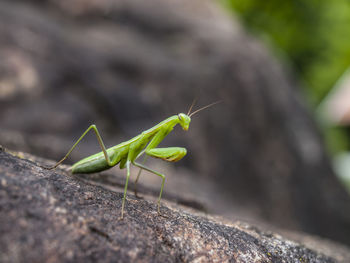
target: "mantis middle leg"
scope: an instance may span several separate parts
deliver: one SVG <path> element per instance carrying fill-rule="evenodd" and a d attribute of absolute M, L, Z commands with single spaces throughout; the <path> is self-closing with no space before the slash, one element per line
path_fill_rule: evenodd
<path fill-rule="evenodd" d="M 124 193 L 122 203 L 122 208 L 121 215 L 120 219 L 123 219 L 124 209 L 126 197 L 127 190 L 129 178 L 130 176 L 130 161 L 127 161 L 126 164 L 127 172 L 127 176 L 124 189 Z"/>
<path fill-rule="evenodd" d="M 171 161 L 171 162 L 180 160 L 182 158 L 186 155 L 187 151 L 185 148 L 179 147 L 169 147 L 167 148 L 155 148 L 147 149 L 145 150 L 146 156 L 150 156 L 153 157 L 162 159 L 166 161 Z M 162 179 L 162 183 L 160 192 L 158 200 L 158 213 L 160 213 L 160 202 L 164 185 L 165 181 L 165 176 L 162 174 L 147 167 L 142 164 L 136 163 L 135 161 L 131 162 L 136 166 L 140 168 L 140 170 L 135 182 L 136 184 L 142 169 L 148 171 L 157 175 L 161 177 Z M 146 158 L 146 157 L 145 157 L 143 161 L 143 164 Z"/>
<path fill-rule="evenodd" d="M 140 198 L 137 193 L 137 184 L 142 171 L 142 168 L 140 168 L 134 183 L 135 185 L 134 193 L 137 198 Z M 141 164 L 144 166 L 145 163 L 147 159 L 148 155 L 145 155 Z"/>
<path fill-rule="evenodd" d="M 162 178 L 162 182 L 159 196 L 158 200 L 157 207 L 158 214 L 160 214 L 160 202 L 164 186 L 165 180 L 165 175 L 162 174 L 145 166 L 141 164 L 137 163 L 134 160 L 133 165 L 134 165 L 139 168 L 147 171 L 157 175 L 161 177 Z"/>

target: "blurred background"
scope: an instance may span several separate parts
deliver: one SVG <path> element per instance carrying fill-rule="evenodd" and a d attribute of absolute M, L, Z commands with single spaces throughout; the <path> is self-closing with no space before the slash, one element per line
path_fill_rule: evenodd
<path fill-rule="evenodd" d="M 260 39 L 293 73 L 298 80 L 303 97 L 310 107 L 324 136 L 328 153 L 332 156 L 337 174 L 350 190 L 350 161 L 349 157 L 350 137 L 349 129 L 350 121 L 350 74 L 349 70 L 350 60 L 350 4 L 348 0 L 330 1 L 285 1 L 281 3 L 277 1 L 263 1 L 253 0 L 246 1 L 222 0 L 224 6 L 238 16 L 246 29 Z"/>
<path fill-rule="evenodd" d="M 218 100 L 223 102 L 193 117 L 189 131 L 185 132 L 178 127 L 163 141 L 162 146 L 185 146 L 189 154 L 179 162 L 170 164 L 155 160 L 147 162 L 149 166 L 166 174 L 165 199 L 178 200 L 182 204 L 199 208 L 210 214 L 219 214 L 228 218 L 268 224 L 290 230 L 306 232 L 350 244 L 350 197 L 345 182 L 349 182 L 349 152 L 350 86 L 348 68 L 350 64 L 350 3 L 346 1 L 283 1 L 219 1 L 151 0 L 144 2 L 133 0 L 55 0 L 0 1 L 0 144 L 9 149 L 27 152 L 49 159 L 59 160 L 92 122 L 96 124 L 107 146 L 113 146 L 132 137 L 174 114 L 187 111 L 194 98 L 198 98 L 196 108 Z M 73 153 L 67 163 L 71 163 L 100 150 L 94 135 L 90 134 Z M 157 193 L 160 185 L 160 179 L 145 173 L 140 182 Z M 115 168 L 108 172 L 119 178 L 125 178 L 125 172 Z M 88 178 L 102 181 L 103 173 Z"/>

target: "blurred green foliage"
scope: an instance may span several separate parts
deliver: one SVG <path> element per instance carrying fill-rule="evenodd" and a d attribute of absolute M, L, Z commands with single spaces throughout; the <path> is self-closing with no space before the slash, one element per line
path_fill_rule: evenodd
<path fill-rule="evenodd" d="M 221 0 L 226 7 L 237 14 L 252 33 L 258 36 L 275 51 L 278 56 L 289 64 L 304 87 L 304 92 L 312 107 L 316 108 L 340 78 L 350 66 L 350 0 L 310 0 L 306 1 L 296 0 L 242 0 Z M 326 145 L 331 154 L 336 157 L 334 163 L 337 173 L 346 184 L 350 192 L 350 156 L 346 161 L 346 166 L 340 164 L 336 161 L 341 152 L 349 152 L 350 146 L 350 137 L 345 127 L 338 127 L 324 126 L 323 128 Z"/>
<path fill-rule="evenodd" d="M 336 0 L 332 1 L 324 0 L 310 0 L 306 1 L 296 0 L 284 0 L 286 1 L 272 0 L 265 1 L 259 0 L 222 0 L 226 7 L 236 12 L 242 20 L 245 25 L 255 34 L 268 41 L 280 55 L 283 54 L 283 58 L 289 61 L 294 71 L 304 86 L 306 95 L 315 108 L 333 86 L 338 79 L 350 65 L 350 0 Z"/>

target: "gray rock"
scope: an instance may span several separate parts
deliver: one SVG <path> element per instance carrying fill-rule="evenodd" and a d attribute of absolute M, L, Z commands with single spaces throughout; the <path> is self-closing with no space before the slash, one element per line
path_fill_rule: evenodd
<path fill-rule="evenodd" d="M 274 58 L 264 46 L 242 29 L 238 22 L 212 1 L 203 0 L 93 1 L 86 0 L 0 1 L 0 143 L 10 149 L 18 150 L 57 160 L 63 156 L 74 142 L 91 123 L 96 123 L 107 145 L 111 146 L 130 138 L 173 114 L 187 110 L 194 97 L 198 96 L 198 107 L 222 98 L 223 103 L 195 116 L 187 133 L 175 130 L 163 143 L 170 146 L 186 146 L 189 154 L 176 166 L 175 177 L 196 177 L 195 185 L 186 185 L 198 196 L 206 195 L 203 202 L 209 211 L 229 217 L 239 216 L 250 220 L 265 221 L 280 227 L 311 233 L 350 244 L 350 197 L 333 173 L 318 130 L 298 91 L 298 84 L 282 64 Z M 71 156 L 75 161 L 99 150 L 95 137 L 89 136 Z M 202 188 L 204 182 L 211 187 Z M 165 168 L 167 176 L 172 172 Z"/>
<path fill-rule="evenodd" d="M 49 171 L 39 167 L 34 163 L 41 159 L 21 153 L 10 153 L 0 150 L 0 262 L 7 262 L 211 262 L 350 262 L 350 249 L 334 243 L 297 234 L 300 241 L 294 241 L 275 233 L 241 222 L 230 222 L 222 218 L 206 215 L 196 210 L 183 207 L 169 201 L 164 201 L 161 210 L 162 216 L 157 215 L 156 205 L 154 201 L 136 199 L 131 193 L 127 197 L 125 220 L 119 220 L 122 196 L 122 187 L 111 190 L 87 182 L 60 169 Z M 32 161 L 27 160 L 28 156 Z"/>

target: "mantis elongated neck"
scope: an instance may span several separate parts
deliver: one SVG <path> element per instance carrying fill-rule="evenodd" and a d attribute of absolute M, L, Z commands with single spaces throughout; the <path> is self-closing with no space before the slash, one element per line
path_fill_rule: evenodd
<path fill-rule="evenodd" d="M 145 131 L 144 133 L 148 134 L 149 133 L 155 133 L 162 129 L 166 128 L 170 130 L 172 130 L 173 127 L 180 122 L 178 117 L 179 116 L 175 115 L 164 120 L 158 124 L 151 128 Z"/>

